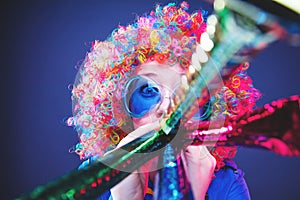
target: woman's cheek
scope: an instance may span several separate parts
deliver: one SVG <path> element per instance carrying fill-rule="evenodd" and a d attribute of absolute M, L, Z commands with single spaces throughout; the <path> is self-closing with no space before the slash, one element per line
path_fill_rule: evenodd
<path fill-rule="evenodd" d="M 155 122 L 159 120 L 160 119 L 156 117 L 156 116 L 152 114 L 148 114 L 143 117 L 141 118 L 132 118 L 133 124 L 135 129 L 136 129 L 144 125 Z"/>

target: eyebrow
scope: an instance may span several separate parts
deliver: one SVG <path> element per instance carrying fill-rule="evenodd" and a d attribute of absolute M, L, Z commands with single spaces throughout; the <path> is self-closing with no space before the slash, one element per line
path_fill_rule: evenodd
<path fill-rule="evenodd" d="M 153 75 L 154 77 L 159 75 L 159 74 L 151 72 L 147 72 L 149 73 L 141 74 L 139 75 L 142 76 L 146 76 L 152 79 Z M 181 79 L 177 82 L 176 83 L 175 88 L 170 90 L 169 89 L 171 88 L 167 87 L 168 91 L 172 91 L 170 92 L 172 93 L 178 89 L 178 88 L 181 84 Z M 156 81 L 158 80 L 153 79 L 154 82 L 161 88 L 166 88 L 166 86 L 162 83 Z"/>
<path fill-rule="evenodd" d="M 145 76 L 149 76 L 149 77 L 153 76 L 157 76 L 158 74 L 157 73 L 150 72 L 143 74 L 141 74 L 139 75 Z"/>

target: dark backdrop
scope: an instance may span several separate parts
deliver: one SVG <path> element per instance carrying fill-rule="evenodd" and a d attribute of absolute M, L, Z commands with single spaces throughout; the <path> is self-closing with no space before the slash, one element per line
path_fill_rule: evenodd
<path fill-rule="evenodd" d="M 64 0 L 34 1 L 18 1 L 12 0 L 0 4 L 1 27 L 0 31 L 1 39 L 1 78 L 1 112 L 1 176 L 0 199 L 11 199 L 31 190 L 76 168 L 80 162 L 78 157 L 74 154 L 70 154 L 67 150 L 77 142 L 77 135 L 72 128 L 64 126 L 62 122 L 64 118 L 71 115 L 71 103 L 68 85 L 73 83 L 77 72 L 75 67 L 84 57 L 95 39 L 104 40 L 118 24 L 125 25 L 135 19 L 136 15 L 140 15 L 152 9 L 157 1 L 149 1 L 133 0 L 129 1 L 113 0 L 108 1 L 96 0 Z M 244 171 L 253 199 L 257 200 L 270 199 L 276 200 L 287 199 L 300 199 L 299 181 L 300 177 L 299 169 L 300 165 L 300 158 L 290 158 L 278 156 L 271 152 L 249 149 L 240 149 L 235 160 Z M 300 48 L 291 46 L 287 41 L 280 41 L 272 45 L 255 58 L 249 71 L 253 78 L 255 86 L 262 91 L 263 95 L 259 102 L 259 106 L 276 99 L 300 93 L 300 80 L 299 76 Z M 211 4 L 194 0 L 190 2 L 192 10 L 200 7 L 211 10 Z M 168 1 L 159 1 L 163 3 Z"/>

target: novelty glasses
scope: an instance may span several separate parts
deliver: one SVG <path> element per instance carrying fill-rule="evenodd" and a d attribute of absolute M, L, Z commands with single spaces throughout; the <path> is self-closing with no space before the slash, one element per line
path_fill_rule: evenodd
<path fill-rule="evenodd" d="M 144 116 L 145 115 L 157 105 L 162 102 L 162 96 L 163 88 L 157 83 L 153 80 L 147 77 L 138 75 L 139 76 L 135 76 L 128 80 L 123 91 L 123 101 L 124 107 L 127 113 L 132 117 L 136 118 L 140 118 Z"/>
<path fill-rule="evenodd" d="M 148 77 L 138 75 L 131 78 L 126 82 L 125 87 L 123 91 L 123 102 L 125 110 L 130 116 L 136 118 L 140 118 L 144 116 L 148 113 L 158 105 L 161 104 L 164 98 L 171 98 L 169 94 L 174 95 L 175 89 L 170 93 L 170 88 L 164 87 Z M 205 105 L 201 107 L 198 111 L 193 117 L 194 119 L 203 120 L 207 120 L 212 112 L 210 100 Z"/>

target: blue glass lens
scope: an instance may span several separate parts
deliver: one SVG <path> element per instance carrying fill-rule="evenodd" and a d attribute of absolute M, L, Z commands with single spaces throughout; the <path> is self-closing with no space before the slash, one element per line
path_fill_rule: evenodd
<path fill-rule="evenodd" d="M 156 105 L 160 102 L 161 98 L 161 95 L 159 86 L 153 81 L 147 78 L 140 76 L 135 76 L 129 80 L 125 86 L 125 88 L 123 94 L 123 100 L 126 111 L 133 117 L 138 118 L 142 117 L 147 113 Z"/>
<path fill-rule="evenodd" d="M 205 106 L 200 107 L 197 113 L 195 113 L 195 114 L 192 118 L 196 120 L 202 120 L 200 121 L 208 120 L 210 118 L 212 111 L 212 104 L 210 100 L 204 105 Z"/>

